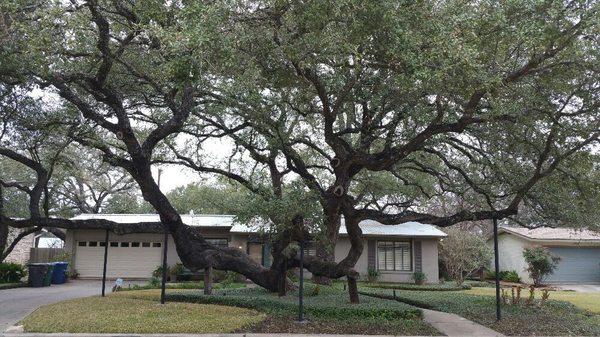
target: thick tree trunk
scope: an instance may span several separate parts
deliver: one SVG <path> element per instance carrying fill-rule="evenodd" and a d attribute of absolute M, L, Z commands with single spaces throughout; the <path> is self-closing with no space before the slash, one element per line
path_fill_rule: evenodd
<path fill-rule="evenodd" d="M 284 262 L 284 266 L 285 267 L 280 270 L 279 269 L 278 282 L 278 294 L 281 298 L 281 296 L 286 296 L 287 292 L 288 285 L 287 284 L 287 262 Z"/>
<path fill-rule="evenodd" d="M 354 304 L 358 304 L 359 303 L 359 299 L 357 286 L 357 282 L 356 278 L 352 277 L 347 277 L 348 288 L 349 294 L 350 302 Z"/>
<path fill-rule="evenodd" d="M 206 267 L 204 271 L 204 294 L 207 295 L 211 295 L 212 293 L 212 285 L 213 281 L 212 272 L 212 267 Z"/>

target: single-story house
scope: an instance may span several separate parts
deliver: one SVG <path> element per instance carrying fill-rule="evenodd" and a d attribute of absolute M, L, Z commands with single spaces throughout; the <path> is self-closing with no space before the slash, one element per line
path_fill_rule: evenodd
<path fill-rule="evenodd" d="M 438 267 L 438 243 L 446 234 L 435 227 L 430 225 L 412 222 L 395 225 L 386 225 L 373 221 L 364 221 L 360 224 L 364 237 L 364 251 L 354 268 L 365 278 L 370 268 L 379 269 L 381 281 L 392 282 L 410 281 L 412 275 L 416 270 L 425 273 L 428 282 L 435 283 L 439 282 Z M 148 279 L 155 268 L 161 264 L 162 254 L 163 234 L 146 233 L 119 235 L 110 232 L 109 238 L 107 278 Z M 204 236 L 215 245 L 236 247 L 244 251 L 259 263 L 268 266 L 270 262 L 270 244 L 254 227 L 236 223 L 232 215 L 190 215 L 180 215 L 186 225 L 199 227 Z M 65 249 L 72 254 L 73 266 L 81 278 L 92 279 L 102 278 L 105 230 L 68 230 L 66 234 Z M 105 219 L 120 223 L 151 222 L 160 221 L 156 214 L 82 214 L 73 219 Z M 345 257 L 350 248 L 350 244 L 345 227 L 341 225 L 339 238 L 335 248 L 335 257 L 338 262 Z M 167 264 L 170 266 L 181 261 L 177 255 L 173 239 L 169 237 Z M 309 247 L 308 254 L 315 254 L 315 249 Z"/>
<path fill-rule="evenodd" d="M 527 271 L 527 264 L 523 256 L 523 250 L 528 247 L 537 246 L 547 247 L 551 253 L 560 257 L 561 259 L 555 272 L 544 281 L 550 284 L 600 284 L 600 233 L 584 229 L 557 228 L 543 227 L 532 229 L 521 227 L 500 226 L 498 230 L 499 262 L 501 271 L 516 271 L 523 282 L 532 283 Z M 493 244 L 493 239 L 489 239 L 488 243 Z"/>

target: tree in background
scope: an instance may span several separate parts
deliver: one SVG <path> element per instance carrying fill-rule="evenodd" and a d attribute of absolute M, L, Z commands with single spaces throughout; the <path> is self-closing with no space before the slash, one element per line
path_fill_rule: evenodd
<path fill-rule="evenodd" d="M 493 255 L 493 251 L 486 243 L 486 238 L 458 228 L 448 228 L 444 230 L 449 235 L 441 240 L 439 255 L 441 261 L 448 276 L 459 285 L 463 283 L 465 279 L 472 275 L 476 271 L 488 265 Z"/>
<path fill-rule="evenodd" d="M 324 243 L 334 246 L 343 220 L 352 246 L 347 255 L 335 263 L 330 251 L 318 257 L 307 257 L 305 267 L 315 275 L 348 280 L 351 302 L 358 302 L 354 265 L 364 250 L 360 222 L 369 218 L 388 225 L 417 221 L 446 228 L 466 221 L 517 218 L 537 188 L 543 189 L 551 176 L 566 177 L 581 153 L 590 154 L 599 137 L 597 3 L 582 2 L 554 2 L 541 5 L 535 1 L 512 3 L 450 1 L 446 2 L 342 1 L 297 2 L 261 1 L 252 4 L 224 2 L 169 2 L 148 0 L 142 4 L 118 1 L 54 2 L 25 7 L 18 1 L 3 1 L 2 57 L 18 60 L 18 79 L 59 95 L 62 118 L 57 122 L 69 131 L 68 139 L 98 152 L 106 162 L 127 172 L 139 187 L 142 197 L 158 212 L 161 222 L 123 225 L 108 221 L 75 221 L 32 214 L 26 220 L 0 216 L 1 221 L 15 228 L 37 226 L 108 229 L 118 233 L 170 230 L 183 263 L 190 269 L 211 268 L 237 271 L 268 290 L 279 290 L 286 269 L 298 266 L 297 256 L 282 254 L 293 241 L 304 240 L 308 227 L 315 224 Z M 195 228 L 183 224 L 180 215 L 152 177 L 153 165 L 182 164 L 204 175 L 220 175 L 242 184 L 254 197 L 256 217 L 269 220 L 275 232 L 272 267 L 262 267 L 237 248 L 211 246 Z M 474 205 L 442 216 L 428 211 L 426 206 L 436 199 L 465 199 L 456 205 Z M 227 143 L 218 158 L 210 157 L 206 147 L 212 140 Z M 27 148 L 19 146 L 16 151 L 30 159 Z"/>
<path fill-rule="evenodd" d="M 117 195 L 132 192 L 136 185 L 129 175 L 122 170 L 112 167 L 108 164 L 98 159 L 96 154 L 86 149 L 77 149 L 70 147 L 64 155 L 62 160 L 55 172 L 56 180 L 61 182 L 58 186 L 54 186 L 51 192 L 60 213 L 66 215 L 84 213 L 101 213 L 109 200 Z"/>
<path fill-rule="evenodd" d="M 177 211 L 182 214 L 190 213 L 192 211 L 197 214 L 231 214 L 235 215 L 240 214 L 248 194 L 235 185 L 218 183 L 208 184 L 193 183 L 185 186 L 178 187 L 168 192 L 166 195 Z"/>
<path fill-rule="evenodd" d="M 538 246 L 523 249 L 523 256 L 528 266 L 527 270 L 535 286 L 542 286 L 545 278 L 553 273 L 556 269 L 560 261 L 560 257 L 551 254 L 547 248 Z"/>

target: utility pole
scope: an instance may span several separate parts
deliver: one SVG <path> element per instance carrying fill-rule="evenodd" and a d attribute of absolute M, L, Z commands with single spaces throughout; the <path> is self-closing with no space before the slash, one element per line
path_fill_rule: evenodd
<path fill-rule="evenodd" d="M 498 226 L 497 219 L 493 217 L 493 224 L 494 246 L 494 251 L 495 269 L 496 303 L 496 317 L 498 321 L 501 320 L 500 295 L 500 290 L 499 267 L 499 263 L 498 240 Z"/>
<path fill-rule="evenodd" d="M 300 240 L 300 252 L 299 273 L 300 271 L 299 280 L 299 315 L 298 320 L 300 323 L 304 322 L 304 316 L 303 297 L 304 275 L 303 271 L 304 253 L 304 239 Z"/>
<path fill-rule="evenodd" d="M 160 300 L 161 304 L 165 304 L 166 300 L 165 298 L 166 288 L 167 268 L 168 268 L 167 264 L 168 242 L 168 229 L 166 226 L 165 229 L 163 243 L 163 252 L 162 271 L 161 294 Z M 160 190 L 162 169 L 158 169 L 158 173 L 157 184 Z"/>

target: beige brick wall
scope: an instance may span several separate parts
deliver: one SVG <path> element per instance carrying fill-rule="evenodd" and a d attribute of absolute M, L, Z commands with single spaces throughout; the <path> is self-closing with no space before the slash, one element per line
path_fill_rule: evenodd
<path fill-rule="evenodd" d="M 22 239 L 15 247 L 11 253 L 7 257 L 4 262 L 10 262 L 24 264 L 28 262 L 30 255 L 30 250 L 34 244 L 34 234 L 30 234 Z"/>

